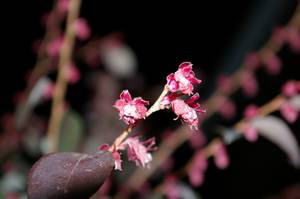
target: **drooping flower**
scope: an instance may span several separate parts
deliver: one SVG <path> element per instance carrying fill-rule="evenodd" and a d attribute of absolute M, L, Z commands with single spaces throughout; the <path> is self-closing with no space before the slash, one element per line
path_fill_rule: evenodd
<path fill-rule="evenodd" d="M 167 87 L 170 92 L 175 92 L 179 91 L 183 93 L 183 94 L 187 94 L 189 95 L 193 94 L 193 90 L 194 88 L 193 84 L 200 84 L 201 82 L 201 80 L 200 80 L 195 77 L 195 73 L 192 71 L 192 67 L 193 65 L 189 62 L 183 62 L 175 73 L 171 73 L 171 74 L 167 76 Z"/>
<path fill-rule="evenodd" d="M 58 55 L 63 44 L 63 39 L 60 35 L 60 37 L 54 39 L 47 44 L 46 49 L 48 55 L 52 57 L 53 57 Z"/>
<path fill-rule="evenodd" d="M 257 141 L 258 137 L 258 134 L 256 128 L 252 126 L 249 124 L 245 126 L 244 129 L 243 136 L 244 134 L 245 139 L 249 141 L 249 142 L 253 142 Z"/>
<path fill-rule="evenodd" d="M 198 150 L 193 158 L 191 167 L 189 168 L 188 175 L 190 183 L 194 186 L 199 186 L 203 183 L 204 179 L 204 173 L 207 168 L 207 160 L 202 150 Z"/>
<path fill-rule="evenodd" d="M 280 112 L 285 119 L 290 123 L 294 123 L 297 120 L 298 116 L 298 111 L 294 106 L 289 103 L 284 103 L 280 108 Z"/>
<path fill-rule="evenodd" d="M 267 51 L 267 54 L 264 60 L 262 61 L 264 61 L 264 65 L 267 72 L 271 75 L 275 75 L 279 74 L 280 71 L 282 66 L 282 63 L 280 59 L 275 53 L 271 51 Z"/>
<path fill-rule="evenodd" d="M 249 97 L 253 97 L 257 94 L 258 90 L 257 80 L 256 79 L 253 73 L 249 72 L 245 72 L 247 73 L 244 73 L 243 78 L 241 83 L 242 89 L 245 95 Z"/>
<path fill-rule="evenodd" d="M 116 149 L 115 149 L 111 152 L 112 154 L 112 156 L 114 160 L 115 166 L 116 167 L 113 169 L 118 170 L 122 171 L 122 169 L 121 162 L 122 164 L 121 156 L 118 150 Z M 103 144 L 97 149 L 101 150 L 105 150 L 105 151 L 109 150 L 110 146 L 107 144 Z"/>
<path fill-rule="evenodd" d="M 91 33 L 90 27 L 89 26 L 86 20 L 82 18 L 80 18 L 76 20 L 75 23 L 76 34 L 77 36 L 80 40 L 84 40 L 90 37 Z"/>
<path fill-rule="evenodd" d="M 256 105 L 251 104 L 249 105 L 245 108 L 244 115 L 244 117 L 247 119 L 252 119 L 256 116 L 258 115 L 258 109 Z"/>
<path fill-rule="evenodd" d="M 236 114 L 236 106 L 234 102 L 230 99 L 226 97 L 220 97 L 218 100 L 221 105 L 219 109 L 220 110 L 218 110 L 222 117 L 226 119 L 227 120 L 232 119 Z"/>
<path fill-rule="evenodd" d="M 191 98 L 184 101 L 185 100 L 180 99 L 176 99 L 171 102 L 172 109 L 177 116 L 176 120 L 177 119 L 180 118 L 181 120 L 189 125 L 191 129 L 193 129 L 197 130 L 198 128 L 199 119 L 198 118 L 197 112 L 201 113 L 205 113 L 205 110 L 201 109 L 199 103 L 195 103 L 195 101 L 199 98 L 199 94 L 197 92 L 196 94 L 191 97 Z"/>
<path fill-rule="evenodd" d="M 228 157 L 226 149 L 223 143 L 219 143 L 215 146 L 213 155 L 214 157 L 214 161 L 216 165 L 219 169 L 224 169 L 228 167 L 229 163 L 229 157 Z"/>
<path fill-rule="evenodd" d="M 151 138 L 141 143 L 138 137 L 129 137 L 131 138 L 127 138 L 126 141 L 122 144 L 125 149 L 126 146 L 127 150 L 128 158 L 130 161 L 134 161 L 137 166 L 148 167 L 149 167 L 149 164 L 152 160 L 152 155 L 148 152 L 155 150 L 155 139 L 153 138 Z"/>
<path fill-rule="evenodd" d="M 136 121 L 141 119 L 145 119 L 147 110 L 146 105 L 149 105 L 149 102 L 144 100 L 140 97 L 139 97 L 132 99 L 132 98 L 128 90 L 124 90 L 120 95 L 120 99 L 115 102 L 114 107 L 118 109 L 120 118 L 121 119 L 128 125 L 132 125 L 136 124 Z"/>
<path fill-rule="evenodd" d="M 282 94 L 288 97 L 290 97 L 294 96 L 298 93 L 298 89 L 297 82 L 294 80 L 290 80 L 288 81 L 283 85 L 282 90 Z"/>

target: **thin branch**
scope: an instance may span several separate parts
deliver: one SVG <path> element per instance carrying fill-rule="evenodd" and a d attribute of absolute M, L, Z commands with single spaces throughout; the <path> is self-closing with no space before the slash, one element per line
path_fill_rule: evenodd
<path fill-rule="evenodd" d="M 71 58 L 74 46 L 75 40 L 75 28 L 74 24 L 79 15 L 80 10 L 81 0 L 71 0 L 69 5 L 69 9 L 67 19 L 66 31 L 65 32 L 64 39 L 60 53 L 58 67 L 58 76 L 54 91 L 53 101 L 47 136 L 48 140 L 48 152 L 53 152 L 57 151 L 60 126 L 61 121 L 63 116 L 63 111 L 64 99 L 67 88 L 67 81 L 66 76 L 67 70 L 71 62 Z"/>

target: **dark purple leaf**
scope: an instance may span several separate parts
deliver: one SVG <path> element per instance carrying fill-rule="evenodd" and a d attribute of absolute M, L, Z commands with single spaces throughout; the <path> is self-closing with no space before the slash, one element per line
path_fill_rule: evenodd
<path fill-rule="evenodd" d="M 93 195 L 99 188 L 110 174 L 114 166 L 114 160 L 109 152 L 101 151 L 93 155 L 71 152 L 65 152 L 50 154 L 43 157 L 33 165 L 28 177 L 28 186 L 27 191 L 29 199 L 72 199 L 87 199 Z"/>

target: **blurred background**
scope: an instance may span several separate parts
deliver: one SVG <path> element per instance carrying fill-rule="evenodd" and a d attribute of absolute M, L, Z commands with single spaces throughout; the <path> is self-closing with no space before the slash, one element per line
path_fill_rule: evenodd
<path fill-rule="evenodd" d="M 289 80 L 299 80 L 300 53 L 299 44 L 299 21 L 293 24 L 298 25 L 294 42 L 280 43 L 276 30 L 282 30 L 299 11 L 298 0 L 251 0 L 236 2 L 203 1 L 195 3 L 180 3 L 164 4 L 160 2 L 138 3 L 90 0 L 82 2 L 80 16 L 84 21 L 81 33 L 76 41 L 72 58 L 72 69 L 69 73 L 63 119 L 61 124 L 59 146 L 59 151 L 95 152 L 100 144 L 107 143 L 111 144 L 125 126 L 118 118 L 118 114 L 112 106 L 122 89 L 129 89 L 133 96 L 140 96 L 153 103 L 166 82 L 165 76 L 176 70 L 179 64 L 184 61 L 191 61 L 194 65 L 195 75 L 204 81 L 197 89 L 201 96 L 200 101 L 207 104 L 215 91 L 221 88 L 220 77 L 229 77 L 242 67 L 250 53 L 258 52 L 272 37 L 279 48 L 275 48 L 276 57 L 266 61 L 267 69 L 260 67 L 253 73 L 257 82 L 256 92 L 249 95 L 239 88 L 227 96 L 234 105 L 234 111 L 225 105 L 221 108 L 227 112 L 234 112 L 230 117 L 220 110 L 202 122 L 202 130 L 208 143 L 216 137 L 224 137 L 230 162 L 226 169 L 218 169 L 210 158 L 203 185 L 193 187 L 186 176 L 178 179 L 181 188 L 186 195 L 178 198 L 300 198 L 300 171 L 297 163 L 291 163 L 290 156 L 299 159 L 300 128 L 298 119 L 292 124 L 285 121 L 278 110 L 271 114 L 284 121 L 289 130 L 289 138 L 297 151 L 291 155 L 283 149 L 291 142 L 272 142 L 272 138 L 261 136 L 254 144 L 241 137 L 234 136 L 233 141 L 226 141 L 228 133 L 233 131 L 233 125 L 243 118 L 244 109 L 249 103 L 261 106 L 271 100 L 281 92 L 282 85 Z M 31 166 L 45 153 L 47 127 L 51 112 L 51 92 L 57 76 L 59 43 L 64 31 L 66 13 L 63 0 L 53 1 L 34 0 L 30 1 L 11 2 L 2 7 L 4 14 L 2 62 L 0 112 L 0 198 L 26 198 L 26 176 Z M 195 149 L 186 142 L 176 149 L 167 163 L 156 171 L 147 181 L 146 195 L 134 192 L 129 197 L 134 198 L 164 198 L 168 193 L 155 193 L 155 187 L 163 182 L 166 177 L 183 167 L 193 156 Z M 167 139 L 166 135 L 182 124 L 178 121 L 173 121 L 175 114 L 165 111 L 153 115 L 136 128 L 137 134 L 142 133 L 146 138 L 155 136 L 159 145 Z M 110 179 L 110 188 L 94 198 L 111 198 L 122 189 L 123 184 L 137 168 L 131 163 L 127 163 L 124 157 L 125 164 L 123 172 L 115 172 Z M 32 79 L 33 69 L 37 66 L 41 68 Z M 42 42 L 48 28 L 49 32 L 46 44 Z M 51 11 L 57 8 L 56 17 L 51 18 Z"/>

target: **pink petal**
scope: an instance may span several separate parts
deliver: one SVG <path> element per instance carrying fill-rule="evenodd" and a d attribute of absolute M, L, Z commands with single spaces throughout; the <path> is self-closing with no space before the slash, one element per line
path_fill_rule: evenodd
<path fill-rule="evenodd" d="M 91 31 L 87 22 L 85 19 L 80 18 L 76 20 L 75 25 L 76 29 L 76 33 L 79 39 L 84 40 L 90 37 L 91 33 Z"/>
<path fill-rule="evenodd" d="M 291 49 L 296 53 L 299 53 L 300 51 L 300 35 L 299 31 L 295 28 L 290 27 L 287 31 L 287 38 L 288 44 L 289 44 Z"/>
<path fill-rule="evenodd" d="M 221 108 L 220 107 L 219 111 L 222 116 L 223 117 L 228 120 L 233 118 L 235 116 L 236 112 L 236 107 L 233 101 L 228 98 L 224 98 L 223 97 L 222 102 L 223 100 Z"/>
<path fill-rule="evenodd" d="M 283 85 L 282 90 L 283 95 L 288 96 L 286 97 L 290 97 L 294 96 L 298 93 L 297 82 L 293 80 L 290 80 L 288 81 Z"/>
<path fill-rule="evenodd" d="M 135 104 L 140 105 L 144 105 L 142 106 L 146 105 L 149 105 L 149 101 L 146 101 L 141 98 L 142 97 L 136 97 L 138 98 L 134 98 L 133 101 Z"/>
<path fill-rule="evenodd" d="M 80 72 L 74 64 L 71 64 L 68 68 L 67 74 L 68 80 L 71 84 L 73 84 L 79 81 L 80 77 Z"/>
<path fill-rule="evenodd" d="M 192 65 L 192 63 L 190 62 L 184 62 L 179 65 L 179 69 L 182 69 L 187 67 L 191 67 Z"/>
<path fill-rule="evenodd" d="M 252 73 L 248 72 L 249 73 L 245 73 L 242 81 L 242 86 L 241 84 L 244 94 L 249 97 L 252 97 L 256 95 L 258 90 L 257 82 L 255 77 Z"/>
<path fill-rule="evenodd" d="M 101 145 L 100 145 L 98 149 L 101 150 L 107 150 L 111 147 L 107 144 L 103 144 Z"/>
<path fill-rule="evenodd" d="M 229 159 L 224 145 L 223 144 L 219 144 L 219 145 L 215 147 L 217 148 L 214 153 L 214 159 L 216 166 L 220 169 L 224 169 L 228 167 L 229 163 Z"/>
<path fill-rule="evenodd" d="M 293 123 L 297 120 L 298 116 L 298 112 L 291 104 L 287 103 L 286 103 L 281 106 L 280 111 L 282 115 L 289 123 Z"/>
<path fill-rule="evenodd" d="M 68 11 L 69 7 L 69 0 L 58 0 L 58 10 L 62 13 L 66 13 Z"/>
<path fill-rule="evenodd" d="M 199 93 L 195 93 L 194 95 L 187 100 L 185 102 L 190 105 L 194 103 L 195 101 L 199 99 Z"/>
<path fill-rule="evenodd" d="M 255 128 L 251 126 L 247 126 L 244 130 L 244 135 L 246 139 L 250 142 L 254 142 L 257 141 L 258 137 L 258 136 L 257 132 Z"/>
<path fill-rule="evenodd" d="M 267 70 L 267 72 L 271 75 L 277 75 L 280 71 L 282 66 L 282 62 L 281 61 L 277 55 L 270 51 L 266 60 L 265 61 L 265 66 Z"/>
<path fill-rule="evenodd" d="M 54 91 L 55 86 L 54 83 L 50 82 L 46 85 L 46 86 L 43 91 L 43 96 L 45 99 L 49 99 L 52 98 Z"/>
<path fill-rule="evenodd" d="M 126 90 L 122 91 L 122 93 L 120 94 L 120 98 L 126 100 L 128 102 L 132 100 L 132 98 L 128 90 Z"/>
<path fill-rule="evenodd" d="M 63 38 L 61 37 L 59 37 L 51 41 L 47 44 L 46 50 L 49 56 L 57 56 L 59 53 L 63 43 Z"/>
<path fill-rule="evenodd" d="M 258 114 L 258 110 L 257 106 L 256 106 L 252 104 L 250 105 L 248 105 L 245 109 L 244 113 L 244 117 L 247 119 L 251 119 L 257 116 Z"/>
<path fill-rule="evenodd" d="M 112 151 L 112 155 L 115 161 L 115 170 L 118 170 L 122 171 L 122 167 L 121 163 L 122 163 L 121 157 L 118 151 L 114 151 L 113 153 Z"/>

